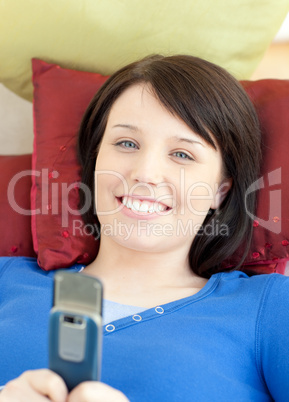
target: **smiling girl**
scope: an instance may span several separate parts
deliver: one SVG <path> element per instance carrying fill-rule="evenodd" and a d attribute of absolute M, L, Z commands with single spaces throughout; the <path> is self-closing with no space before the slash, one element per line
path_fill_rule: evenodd
<path fill-rule="evenodd" d="M 104 285 L 104 332 L 102 382 L 83 383 L 68 394 L 62 379 L 48 370 L 27 371 L 18 378 L 9 382 L 0 395 L 0 401 L 42 401 L 44 397 L 54 401 L 219 401 L 284 401 L 289 399 L 289 367 L 286 356 L 289 344 L 288 279 L 276 274 L 250 277 L 238 270 L 247 254 L 234 269 L 223 271 L 222 262 L 242 244 L 249 248 L 253 225 L 246 211 L 254 211 L 255 197 L 253 192 L 245 200 L 245 191 L 258 178 L 260 159 L 260 132 L 255 110 L 240 84 L 224 70 L 209 62 L 190 56 L 152 56 L 124 67 L 113 75 L 96 94 L 83 119 L 79 135 L 79 157 L 83 171 L 82 182 L 90 188 L 94 201 L 82 216 L 86 224 L 97 225 L 101 235 L 98 256 L 83 272 L 100 278 Z M 30 271 L 35 285 L 33 301 L 40 309 L 36 325 L 40 326 L 48 320 L 50 304 L 43 296 L 43 288 L 51 294 L 51 284 L 33 261 Z M 20 368 L 46 367 L 47 346 L 44 336 L 37 340 L 38 352 L 31 365 L 28 359 Z M 25 342 L 17 350 L 35 345 L 35 334 L 31 328 L 25 335 Z M 18 376 L 14 361 L 5 381 Z M 85 204 L 85 194 L 81 194 L 80 208 Z M 14 336 L 7 328 L 6 339 Z M 1 286 L 9 286 L 7 278 Z M 278 315 L 273 308 L 279 304 Z M 8 277 L 13 270 L 10 263 Z M 6 358 L 12 352 L 5 350 Z M 79 271 L 76 266 L 69 269 Z"/>

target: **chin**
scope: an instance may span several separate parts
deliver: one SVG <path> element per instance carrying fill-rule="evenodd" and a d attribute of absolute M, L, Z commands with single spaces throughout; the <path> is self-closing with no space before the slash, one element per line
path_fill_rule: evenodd
<path fill-rule="evenodd" d="M 132 237 L 128 239 L 124 238 L 115 238 L 114 241 L 123 247 L 127 249 L 139 252 L 149 252 L 147 253 L 156 252 L 160 252 L 165 251 L 166 247 L 164 248 L 165 243 L 165 239 L 161 238 L 163 239 L 157 238 L 159 239 L 153 239 L 152 236 L 148 237 L 143 236 L 139 236 L 136 238 Z"/>

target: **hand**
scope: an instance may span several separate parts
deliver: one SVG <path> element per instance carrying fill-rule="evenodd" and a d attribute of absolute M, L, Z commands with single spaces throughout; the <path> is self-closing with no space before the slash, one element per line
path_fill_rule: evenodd
<path fill-rule="evenodd" d="M 14 380 L 8 382 L 0 394 L 0 402 L 40 402 L 48 400 L 54 402 L 66 402 L 67 395 L 68 393 L 67 388 L 62 378 L 52 371 L 45 369 L 37 370 L 27 371 Z"/>
<path fill-rule="evenodd" d="M 127 398 L 122 392 L 111 387 L 104 383 L 91 381 L 92 382 L 84 382 L 80 384 L 72 390 L 68 396 L 67 402 L 130 402 Z"/>
<path fill-rule="evenodd" d="M 9 382 L 0 393 L 0 402 L 43 402 L 47 401 L 58 402 L 130 402 L 123 393 L 101 382 L 83 382 L 76 387 L 68 394 L 67 388 L 62 378 L 52 371 L 45 369 L 28 371 L 27 371 L 16 379 Z"/>

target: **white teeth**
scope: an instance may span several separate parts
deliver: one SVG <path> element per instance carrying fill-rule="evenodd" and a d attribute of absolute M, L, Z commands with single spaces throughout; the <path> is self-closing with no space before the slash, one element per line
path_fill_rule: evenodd
<path fill-rule="evenodd" d="M 155 203 L 144 201 L 142 202 L 138 200 L 133 200 L 126 196 L 122 198 L 122 204 L 126 206 L 128 208 L 134 211 L 139 212 L 147 213 L 162 212 L 166 210 L 166 207 L 156 202 Z"/>
<path fill-rule="evenodd" d="M 142 212 L 148 212 L 149 210 L 149 205 L 146 203 L 142 203 L 140 206 L 139 211 Z"/>
<path fill-rule="evenodd" d="M 163 205 L 159 204 L 158 205 L 158 210 L 159 212 L 163 212 L 165 209 L 165 207 Z"/>
<path fill-rule="evenodd" d="M 140 205 L 141 205 L 139 201 L 134 200 L 133 203 L 133 208 L 132 209 L 136 211 L 139 211 L 140 209 Z"/>
<path fill-rule="evenodd" d="M 148 210 L 149 214 L 150 213 L 154 212 L 154 206 L 152 205 L 151 204 Z"/>

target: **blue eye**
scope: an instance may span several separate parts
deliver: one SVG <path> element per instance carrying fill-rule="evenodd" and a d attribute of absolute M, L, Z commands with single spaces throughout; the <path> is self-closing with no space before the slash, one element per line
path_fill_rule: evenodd
<path fill-rule="evenodd" d="M 192 160 L 194 159 L 190 157 L 190 156 L 183 152 L 179 151 L 175 152 L 174 154 L 177 158 L 184 159 Z"/>
<path fill-rule="evenodd" d="M 121 141 L 115 144 L 116 146 L 120 146 L 124 148 L 133 149 L 137 148 L 136 144 L 134 142 L 126 140 L 127 141 Z"/>

